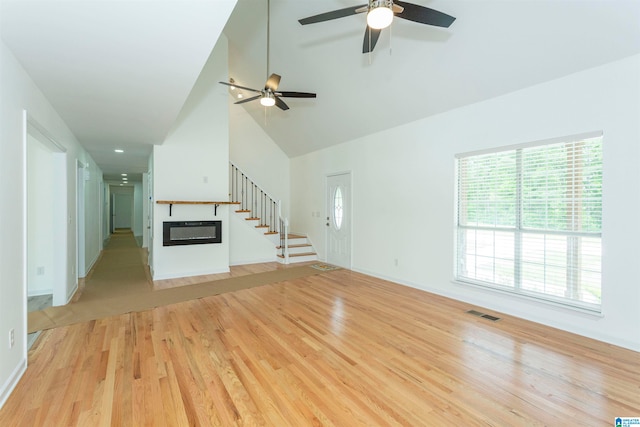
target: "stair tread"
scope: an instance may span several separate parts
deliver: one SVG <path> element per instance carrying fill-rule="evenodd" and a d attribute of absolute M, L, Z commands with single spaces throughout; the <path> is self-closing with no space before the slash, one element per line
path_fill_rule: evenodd
<path fill-rule="evenodd" d="M 252 211 L 248 210 L 244 209 L 246 210 L 237 210 L 234 212 L 239 213 L 248 213 Z"/>
<path fill-rule="evenodd" d="M 267 225 L 259 225 L 255 226 L 255 228 L 269 228 L 269 226 Z"/>
<path fill-rule="evenodd" d="M 302 238 L 306 238 L 306 236 L 293 234 L 288 234 L 288 238 L 291 239 Z"/>
<path fill-rule="evenodd" d="M 308 244 L 299 244 L 289 245 L 289 248 L 295 248 L 306 247 L 310 247 L 313 245 L 306 243 Z M 276 249 L 282 249 L 282 248 L 281 244 L 280 246 L 277 246 Z"/>
<path fill-rule="evenodd" d="M 246 218 L 244 219 L 248 221 L 253 220 L 260 220 L 260 218 L 256 217 L 248 217 L 250 218 Z"/>
<path fill-rule="evenodd" d="M 268 231 L 270 232 L 266 232 L 263 234 L 268 235 L 279 234 L 279 232 L 275 231 Z"/>
<path fill-rule="evenodd" d="M 289 257 L 296 257 L 309 256 L 313 256 L 317 255 L 316 253 L 312 252 L 308 252 L 304 253 L 301 253 L 289 254 Z M 284 255 L 280 254 L 276 255 L 281 258 L 284 258 Z"/>

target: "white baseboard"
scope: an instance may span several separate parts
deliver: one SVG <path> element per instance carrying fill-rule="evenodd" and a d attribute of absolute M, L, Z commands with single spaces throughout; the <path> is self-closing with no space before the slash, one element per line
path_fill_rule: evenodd
<path fill-rule="evenodd" d="M 7 380 L 0 389 L 0 410 L 26 371 L 27 367 L 27 359 L 23 358 L 20 362 L 15 368 Z"/>
<path fill-rule="evenodd" d="M 94 259 L 89 262 L 86 266 L 86 270 L 84 276 L 82 277 L 86 277 L 100 257 L 101 253 L 100 251 L 94 258 Z"/>
<path fill-rule="evenodd" d="M 74 288 L 73 287 L 69 293 L 68 292 L 66 304 L 69 304 L 71 301 L 74 295 L 78 289 L 78 283 L 76 280 Z"/>
<path fill-rule="evenodd" d="M 28 290 L 28 297 L 38 296 L 45 295 L 50 295 L 53 293 L 53 289 L 40 289 L 36 290 Z"/>

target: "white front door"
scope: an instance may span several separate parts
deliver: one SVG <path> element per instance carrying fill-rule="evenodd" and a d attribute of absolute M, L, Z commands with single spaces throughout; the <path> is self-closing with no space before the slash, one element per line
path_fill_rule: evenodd
<path fill-rule="evenodd" d="M 351 176 L 349 172 L 337 175 L 332 175 L 327 177 L 327 220 L 326 224 L 327 228 L 327 262 L 339 266 L 346 268 L 351 268 Z"/>

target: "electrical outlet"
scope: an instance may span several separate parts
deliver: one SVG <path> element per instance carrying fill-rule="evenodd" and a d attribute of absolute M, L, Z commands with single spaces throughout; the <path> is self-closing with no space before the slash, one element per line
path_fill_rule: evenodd
<path fill-rule="evenodd" d="M 45 271 L 45 267 L 44 266 L 40 266 L 38 267 L 37 268 L 37 273 L 35 274 L 40 275 L 44 275 Z"/>
<path fill-rule="evenodd" d="M 396 258 L 395 257 L 394 262 L 395 267 L 399 266 L 398 265 L 398 259 Z"/>
<path fill-rule="evenodd" d="M 15 333 L 14 329 L 11 329 L 9 335 L 10 335 L 9 340 L 10 338 L 9 347 L 10 349 L 14 347 L 15 343 Z"/>

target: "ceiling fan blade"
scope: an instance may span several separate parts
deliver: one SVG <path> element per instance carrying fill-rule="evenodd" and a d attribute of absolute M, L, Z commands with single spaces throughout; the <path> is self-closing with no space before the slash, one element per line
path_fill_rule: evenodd
<path fill-rule="evenodd" d="M 299 20 L 299 24 L 304 25 L 326 21 L 340 18 L 357 14 L 368 10 L 368 4 L 363 5 L 359 5 L 320 14 L 301 19 Z"/>
<path fill-rule="evenodd" d="M 258 99 L 262 97 L 262 95 L 258 95 L 253 97 L 243 99 L 239 101 L 235 102 L 235 104 L 240 104 L 252 101 Z"/>
<path fill-rule="evenodd" d="M 266 83 L 265 84 L 265 90 L 271 89 L 269 90 L 273 91 L 276 91 L 278 86 L 281 79 L 281 76 L 277 74 L 273 73 L 268 79 Z"/>
<path fill-rule="evenodd" d="M 404 8 L 402 12 L 395 14 L 400 18 L 424 24 L 447 28 L 454 22 L 456 18 L 436 10 L 406 2 L 396 0 L 394 3 Z"/>
<path fill-rule="evenodd" d="M 234 84 L 233 84 L 226 82 L 222 82 L 222 81 L 218 83 L 229 86 L 232 86 L 241 89 L 258 93 L 261 93 L 261 91 L 259 90 L 241 86 Z"/>
<path fill-rule="evenodd" d="M 276 95 L 282 97 L 303 98 L 316 98 L 317 96 L 315 93 L 299 92 L 284 91 L 280 92 L 280 91 L 276 93 Z"/>
<path fill-rule="evenodd" d="M 288 105 L 277 96 L 274 95 L 275 103 L 276 106 L 282 110 L 287 110 L 289 109 Z"/>
<path fill-rule="evenodd" d="M 372 52 L 379 38 L 381 30 L 379 29 L 372 29 L 367 25 L 365 32 L 363 44 L 363 54 L 366 53 Z"/>

